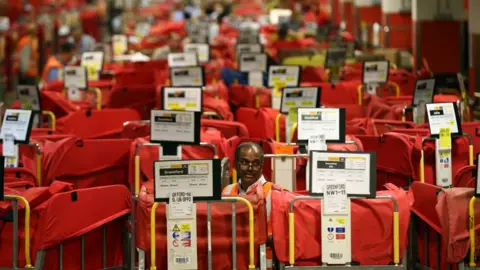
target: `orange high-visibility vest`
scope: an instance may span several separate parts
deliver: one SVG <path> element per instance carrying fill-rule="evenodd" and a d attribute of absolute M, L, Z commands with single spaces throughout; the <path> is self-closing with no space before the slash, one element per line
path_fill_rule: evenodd
<path fill-rule="evenodd" d="M 49 73 L 51 69 L 55 68 L 59 69 L 64 68 L 64 65 L 54 56 L 50 56 L 43 70 L 42 76 L 42 80 L 43 82 L 47 82 Z"/>
<path fill-rule="evenodd" d="M 271 209 L 271 193 L 272 187 L 274 187 L 273 183 L 267 181 L 262 185 L 264 195 L 266 199 L 267 221 L 268 231 L 268 235 L 272 235 L 272 228 L 270 219 Z M 222 195 L 239 195 L 239 184 L 232 184 L 225 187 L 222 192 Z M 267 247 L 266 252 L 267 265 L 267 269 L 272 269 L 272 265 L 273 253 L 272 249 L 269 247 Z M 279 188 L 280 191 L 283 188 Z"/>
<path fill-rule="evenodd" d="M 16 48 L 15 65 L 17 71 L 20 71 L 20 54 L 23 49 L 27 46 L 30 46 L 31 50 L 32 50 L 31 53 L 27 71 L 22 75 L 29 77 L 38 77 L 38 63 L 39 57 L 38 53 L 37 48 L 34 41 L 29 35 L 25 36 L 20 39 Z"/>

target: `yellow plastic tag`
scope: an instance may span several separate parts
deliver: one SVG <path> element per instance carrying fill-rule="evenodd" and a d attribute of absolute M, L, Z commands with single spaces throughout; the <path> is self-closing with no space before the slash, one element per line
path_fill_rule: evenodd
<path fill-rule="evenodd" d="M 290 108 L 289 110 L 288 117 L 289 121 L 293 123 L 296 123 L 298 120 L 298 108 Z"/>
<path fill-rule="evenodd" d="M 440 148 L 451 148 L 451 135 L 450 128 L 440 128 Z"/>

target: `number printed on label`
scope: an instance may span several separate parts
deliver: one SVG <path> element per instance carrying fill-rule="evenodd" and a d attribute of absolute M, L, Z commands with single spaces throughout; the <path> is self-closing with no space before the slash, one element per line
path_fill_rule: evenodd
<path fill-rule="evenodd" d="M 188 264 L 190 262 L 189 257 L 175 257 L 175 264 Z"/>

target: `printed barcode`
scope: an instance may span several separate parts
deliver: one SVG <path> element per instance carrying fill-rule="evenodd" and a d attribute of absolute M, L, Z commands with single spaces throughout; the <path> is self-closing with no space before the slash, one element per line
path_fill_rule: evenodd
<path fill-rule="evenodd" d="M 342 259 L 343 255 L 342 253 L 330 253 L 330 257 L 333 259 Z"/>
<path fill-rule="evenodd" d="M 442 181 L 444 183 L 448 182 L 448 178 L 443 178 Z"/>
<path fill-rule="evenodd" d="M 175 263 L 178 264 L 188 264 L 189 262 L 189 258 L 187 257 L 179 257 L 175 258 Z"/>

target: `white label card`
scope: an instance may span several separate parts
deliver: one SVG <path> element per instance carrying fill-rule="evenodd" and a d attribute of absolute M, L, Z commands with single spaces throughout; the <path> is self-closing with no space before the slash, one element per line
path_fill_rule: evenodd
<path fill-rule="evenodd" d="M 298 140 L 307 140 L 311 137 L 320 134 L 324 134 L 327 141 L 339 141 L 344 140 L 341 130 L 342 130 L 341 125 L 343 121 L 341 117 L 340 109 L 332 108 L 298 108 Z"/>
<path fill-rule="evenodd" d="M 285 85 L 287 87 L 295 87 L 299 85 L 300 67 L 298 66 L 270 66 L 269 68 L 268 87 L 274 87 L 276 84 L 281 83 Z"/>
<path fill-rule="evenodd" d="M 168 63 L 169 67 L 173 68 L 174 67 L 187 67 L 198 66 L 199 64 L 198 58 L 196 53 L 194 52 L 189 52 L 187 53 L 172 53 L 168 54 Z"/>
<path fill-rule="evenodd" d="M 375 84 L 386 83 L 388 79 L 389 66 L 389 62 L 387 61 L 365 61 L 363 65 L 363 84 L 367 85 L 370 84 Z"/>
<path fill-rule="evenodd" d="M 154 163 L 155 179 L 155 200 L 169 198 L 170 193 L 175 192 L 178 190 L 187 190 L 191 191 L 191 196 L 196 197 L 214 197 L 213 176 L 213 160 L 180 160 L 178 161 L 157 161 Z"/>
<path fill-rule="evenodd" d="M 175 110 L 198 111 L 198 112 L 202 111 L 202 88 L 198 87 L 164 87 L 163 90 L 163 99 L 164 105 L 163 109 L 168 110 Z"/>
<path fill-rule="evenodd" d="M 371 178 L 371 153 L 328 152 L 317 152 L 313 151 L 311 154 L 310 166 L 311 174 L 311 183 L 310 188 L 312 194 L 323 194 L 325 185 L 329 184 L 346 183 L 346 190 L 348 195 L 371 196 L 371 181 L 376 180 Z"/>
<path fill-rule="evenodd" d="M 282 97 L 281 112 L 284 113 L 288 113 L 291 108 L 313 108 L 317 107 L 318 102 L 319 98 L 318 94 L 320 89 L 316 87 L 294 87 L 290 88 L 288 87 L 283 89 L 282 93 Z"/>
<path fill-rule="evenodd" d="M 79 89 L 84 89 L 86 90 L 88 88 L 87 83 L 87 72 L 85 67 L 77 66 L 68 66 L 64 68 L 64 85 L 66 89 L 74 88 Z"/>
<path fill-rule="evenodd" d="M 87 76 L 89 81 L 95 80 L 99 80 L 99 74 L 101 71 L 103 66 L 104 56 L 104 52 L 100 52 L 98 51 L 96 52 L 86 52 L 82 54 L 81 61 L 81 66 L 86 68 L 87 72 Z"/>
<path fill-rule="evenodd" d="M 113 55 L 115 56 L 119 56 L 125 54 L 128 50 L 128 37 L 125 35 L 113 35 L 112 39 Z"/>
<path fill-rule="evenodd" d="M 167 220 L 167 226 L 168 230 L 167 235 L 168 265 L 167 269 L 184 270 L 189 270 L 198 269 L 197 256 L 197 240 L 196 219 L 192 218 L 180 220 L 176 219 Z M 196 209 L 194 205 L 192 215 L 196 215 Z M 169 212 L 171 209 L 170 205 L 167 204 Z"/>
<path fill-rule="evenodd" d="M 174 191 L 170 193 L 169 202 L 169 216 L 172 218 L 179 218 L 192 217 L 193 199 L 191 191 L 183 190 L 177 190 L 179 191 Z"/>
<path fill-rule="evenodd" d="M 415 87 L 415 89 L 413 99 L 413 105 L 416 106 L 420 105 L 421 103 L 425 104 L 434 102 L 433 101 L 433 99 L 435 87 L 435 79 L 426 79 L 422 80 L 417 80 Z"/>
<path fill-rule="evenodd" d="M 5 134 L 4 138 L 3 139 L 3 156 L 8 157 L 14 157 L 16 156 L 15 145 L 15 136 L 11 134 Z"/>
<path fill-rule="evenodd" d="M 24 110 L 41 111 L 41 109 L 39 93 L 37 86 L 33 85 L 18 85 L 17 88 L 17 93 L 19 98 L 20 104 L 20 108 Z"/>
<path fill-rule="evenodd" d="M 306 35 L 315 36 L 317 35 L 318 25 L 318 23 L 316 22 L 306 22 L 305 25 L 305 33 Z"/>
<path fill-rule="evenodd" d="M 480 176 L 480 167 L 477 162 L 476 170 L 477 172 L 476 177 L 475 194 L 476 197 L 480 197 L 480 182 L 479 184 Z M 477 161 L 480 160 L 480 153 L 477 153 Z"/>
<path fill-rule="evenodd" d="M 83 97 L 83 92 L 80 90 L 76 88 L 68 88 L 67 91 L 67 96 L 68 100 L 73 101 L 81 101 Z"/>
<path fill-rule="evenodd" d="M 454 103 L 431 103 L 426 105 L 428 118 L 430 130 L 431 135 L 436 135 L 440 134 L 440 128 L 450 128 L 451 134 L 457 134 L 461 132 L 459 129 L 459 123 L 457 115 L 456 106 L 454 106 Z"/>
<path fill-rule="evenodd" d="M 177 68 L 172 68 L 170 71 L 171 82 L 173 87 L 180 86 L 195 86 L 200 87 L 204 86 L 204 76 L 203 67 L 179 67 Z"/>
<path fill-rule="evenodd" d="M 245 72 L 258 71 L 265 72 L 267 67 L 267 55 L 263 53 L 241 53 L 239 59 L 239 67 L 241 72 Z"/>
<path fill-rule="evenodd" d="M 33 119 L 33 112 L 30 110 L 25 110 L 7 109 L 4 116 L 2 125 L 0 133 L 0 138 L 4 139 L 5 134 L 13 135 L 15 137 L 15 141 L 23 142 L 24 143 L 28 143 L 29 138 L 28 138 L 32 123 Z"/>
<path fill-rule="evenodd" d="M 9 17 L 0 16 L 0 31 L 8 31 L 10 27 L 10 21 Z"/>
<path fill-rule="evenodd" d="M 248 83 L 250 86 L 259 87 L 264 87 L 263 72 L 255 71 L 251 71 L 253 72 L 248 72 Z"/>
<path fill-rule="evenodd" d="M 325 135 L 321 134 L 319 135 L 314 135 L 309 138 L 308 143 L 308 150 L 310 151 L 314 150 L 319 151 L 326 151 L 327 149 L 326 141 L 325 139 Z"/>
<path fill-rule="evenodd" d="M 288 9 L 272 9 L 270 12 L 269 17 L 270 23 L 274 25 L 276 25 L 282 22 L 288 21 L 292 15 L 292 10 Z"/>
<path fill-rule="evenodd" d="M 189 44 L 185 44 L 184 48 L 184 52 L 187 53 L 196 53 L 199 61 L 200 63 L 204 63 L 209 61 L 210 57 L 210 48 L 208 44 L 195 44 L 191 43 Z"/>
<path fill-rule="evenodd" d="M 195 142 L 195 116 L 194 112 L 182 111 L 173 111 L 151 110 L 151 141 L 167 141 L 191 143 Z"/>
<path fill-rule="evenodd" d="M 337 183 L 329 183 L 325 184 L 324 191 L 325 189 L 324 196 L 324 205 L 323 207 L 324 215 L 347 214 L 347 203 L 349 203 L 347 196 L 346 184 L 343 182 L 339 182 Z"/>
<path fill-rule="evenodd" d="M 236 49 L 237 57 L 241 54 L 244 53 L 261 53 L 262 51 L 262 45 L 260 44 L 238 44 Z"/>

